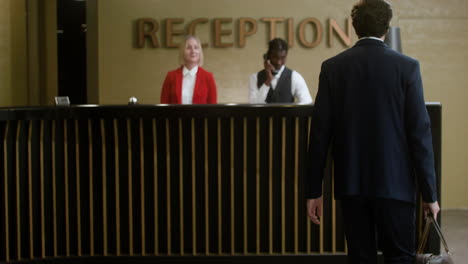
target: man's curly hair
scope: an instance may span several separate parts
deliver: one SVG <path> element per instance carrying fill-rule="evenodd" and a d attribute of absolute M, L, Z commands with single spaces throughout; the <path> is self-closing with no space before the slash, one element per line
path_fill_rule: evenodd
<path fill-rule="evenodd" d="M 366 37 L 381 37 L 385 35 L 389 27 L 389 24 L 392 17 L 392 10 L 390 4 L 383 0 L 362 0 L 354 6 L 351 12 L 353 26 L 359 38 Z"/>

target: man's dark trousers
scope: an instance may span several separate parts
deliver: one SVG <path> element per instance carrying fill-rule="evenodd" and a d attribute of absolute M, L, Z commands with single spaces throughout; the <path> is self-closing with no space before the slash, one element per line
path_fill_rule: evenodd
<path fill-rule="evenodd" d="M 344 227 L 347 241 L 349 262 L 351 264 L 377 264 L 377 240 L 383 253 L 386 264 L 414 264 L 415 240 L 415 206 L 413 203 L 391 199 L 377 198 L 366 198 L 354 196 L 348 196 L 341 200 L 344 223 Z"/>

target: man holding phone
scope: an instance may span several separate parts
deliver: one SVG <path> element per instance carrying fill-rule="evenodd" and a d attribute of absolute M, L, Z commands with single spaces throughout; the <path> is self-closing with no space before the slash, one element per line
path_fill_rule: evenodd
<path fill-rule="evenodd" d="M 269 42 L 267 53 L 263 55 L 264 63 L 264 69 L 257 73 L 251 75 L 249 83 L 249 102 L 253 104 L 276 103 L 312 103 L 312 99 L 306 83 L 303 77 L 297 72 L 285 67 L 285 63 L 288 55 L 288 46 L 287 42 L 280 38 L 275 38 Z"/>

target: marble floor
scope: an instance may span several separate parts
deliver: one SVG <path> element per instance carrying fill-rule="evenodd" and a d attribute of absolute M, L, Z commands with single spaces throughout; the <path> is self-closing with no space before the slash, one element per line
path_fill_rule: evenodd
<path fill-rule="evenodd" d="M 468 263 L 468 209 L 462 210 L 449 209 L 442 211 L 442 231 L 447 241 L 448 245 L 453 257 L 454 263 Z"/>

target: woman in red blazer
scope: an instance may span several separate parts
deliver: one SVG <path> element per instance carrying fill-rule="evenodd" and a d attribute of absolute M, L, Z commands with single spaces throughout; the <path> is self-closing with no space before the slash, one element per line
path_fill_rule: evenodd
<path fill-rule="evenodd" d="M 203 63 L 203 53 L 200 41 L 196 36 L 187 36 L 185 42 L 181 47 L 179 57 L 182 65 L 177 69 L 167 73 L 162 89 L 161 98 L 161 103 L 166 104 L 217 104 L 217 92 L 215 80 L 212 74 L 201 67 Z"/>

